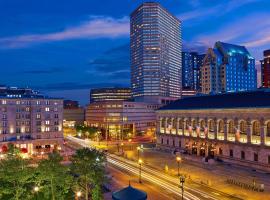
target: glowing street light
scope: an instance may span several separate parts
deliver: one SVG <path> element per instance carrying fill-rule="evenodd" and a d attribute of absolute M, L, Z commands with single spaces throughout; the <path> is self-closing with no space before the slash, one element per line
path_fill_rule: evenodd
<path fill-rule="evenodd" d="M 75 196 L 75 200 L 77 200 L 82 196 L 82 192 L 81 191 L 77 191 Z"/>
<path fill-rule="evenodd" d="M 138 154 L 137 152 L 138 158 L 139 160 L 140 158 L 140 150 L 141 150 L 140 146 L 137 146 L 137 150 Z"/>
<path fill-rule="evenodd" d="M 34 192 L 38 192 L 39 191 L 39 187 L 37 186 L 34 187 Z"/>
<path fill-rule="evenodd" d="M 141 178 L 141 167 L 143 162 L 142 159 L 140 159 L 138 160 L 139 168 L 139 183 L 142 183 Z"/>
<path fill-rule="evenodd" d="M 178 177 L 180 174 L 180 170 L 179 172 L 180 164 L 181 160 L 182 160 L 180 156 L 177 156 L 176 159 L 178 166 Z"/>

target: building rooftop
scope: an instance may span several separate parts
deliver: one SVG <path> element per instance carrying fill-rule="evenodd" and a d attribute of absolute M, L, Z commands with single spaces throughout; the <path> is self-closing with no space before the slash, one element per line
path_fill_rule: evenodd
<path fill-rule="evenodd" d="M 159 109 L 160 110 L 186 110 L 209 109 L 219 109 L 242 108 L 270 108 L 270 89 L 260 89 L 260 90 L 244 92 L 232 93 L 228 93 L 213 95 L 204 95 L 192 97 L 188 97 L 183 99 L 180 99 L 170 104 Z"/>
<path fill-rule="evenodd" d="M 230 55 L 236 53 L 243 54 L 249 57 L 250 57 L 250 53 L 248 51 L 245 47 L 246 46 L 243 46 L 232 44 L 221 42 L 219 41 L 215 43 L 215 48 L 217 48 L 224 54 Z"/>
<path fill-rule="evenodd" d="M 146 200 L 147 198 L 147 194 L 145 192 L 132 187 L 129 184 L 129 186 L 113 193 L 112 198 L 114 200 Z"/>

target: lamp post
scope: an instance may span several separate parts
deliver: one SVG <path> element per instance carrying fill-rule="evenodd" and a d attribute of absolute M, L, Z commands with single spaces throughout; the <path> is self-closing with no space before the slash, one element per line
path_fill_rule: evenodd
<path fill-rule="evenodd" d="M 140 159 L 138 160 L 139 168 L 139 183 L 142 183 L 141 178 L 141 167 L 143 162 L 142 159 Z"/>
<path fill-rule="evenodd" d="M 139 145 L 137 148 L 138 161 L 140 158 L 140 151 L 141 149 Z"/>
<path fill-rule="evenodd" d="M 75 200 L 79 200 L 79 198 L 80 198 L 82 194 L 81 191 L 77 191 L 79 192 L 76 192 L 75 196 Z"/>
<path fill-rule="evenodd" d="M 124 152 L 124 148 L 123 150 L 124 146 L 124 143 L 122 141 L 121 146 L 122 154 Z"/>
<path fill-rule="evenodd" d="M 36 186 L 33 188 L 35 195 L 35 199 L 39 199 L 37 197 L 38 190 L 39 192 L 39 188 L 40 187 Z"/>
<path fill-rule="evenodd" d="M 182 191 L 182 200 L 184 200 L 184 186 L 185 178 L 182 174 L 180 177 L 180 187 Z"/>
<path fill-rule="evenodd" d="M 180 176 L 180 170 L 179 172 L 180 164 L 181 160 L 182 160 L 180 156 L 177 156 L 176 159 L 178 166 L 178 176 Z"/>
<path fill-rule="evenodd" d="M 129 145 L 130 146 L 130 150 L 132 150 L 132 146 L 131 145 L 132 139 L 130 139 L 132 138 L 128 139 Z"/>

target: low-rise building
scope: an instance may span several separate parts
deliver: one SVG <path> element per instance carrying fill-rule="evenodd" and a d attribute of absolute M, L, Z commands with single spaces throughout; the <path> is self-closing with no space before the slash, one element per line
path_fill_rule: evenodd
<path fill-rule="evenodd" d="M 131 99 L 131 89 L 129 88 L 125 88 L 115 87 L 113 88 L 101 88 L 91 89 L 90 94 L 90 103 L 104 101 L 122 101 Z"/>
<path fill-rule="evenodd" d="M 164 148 L 181 149 L 189 153 L 204 157 L 217 158 L 227 162 L 235 163 L 259 169 L 270 170 L 270 90 L 259 90 L 257 91 L 200 96 L 185 98 L 177 101 L 167 106 L 160 108 L 157 112 L 157 145 Z"/>
<path fill-rule="evenodd" d="M 89 126 L 93 126 L 98 127 L 106 131 L 110 137 L 116 138 L 120 137 L 123 133 L 127 133 L 135 135 L 135 134 L 141 132 L 145 132 L 143 133 L 149 132 L 153 133 L 155 131 L 156 121 L 155 111 L 159 106 L 155 104 L 146 103 L 142 102 L 120 101 L 104 101 L 102 102 L 91 103 L 87 108 L 86 113 L 86 122 Z"/>
<path fill-rule="evenodd" d="M 62 119 L 63 121 L 63 99 L 51 98 L 47 97 L 29 89 L 25 89 L 18 88 L 17 92 L 15 88 L 7 88 L 2 87 L 0 94 L 0 151 L 4 152 L 7 148 L 9 143 L 15 144 L 17 148 L 23 149 L 30 154 L 41 152 L 48 152 L 53 150 L 62 148 L 63 142 Z"/>
<path fill-rule="evenodd" d="M 64 102 L 63 119 L 63 124 L 64 128 L 74 128 L 76 124 L 84 124 L 85 118 L 85 109 L 82 107 L 80 107 L 78 101 L 66 100 Z"/>

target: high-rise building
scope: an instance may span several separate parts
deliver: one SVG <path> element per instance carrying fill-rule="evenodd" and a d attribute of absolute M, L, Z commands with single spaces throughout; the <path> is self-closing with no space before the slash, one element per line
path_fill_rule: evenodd
<path fill-rule="evenodd" d="M 204 61 L 202 69 L 202 93 L 208 94 L 211 93 L 235 92 L 242 91 L 253 90 L 257 88 L 257 74 L 255 66 L 255 60 L 244 46 L 242 46 L 220 42 L 216 42 L 214 48 L 209 48 Z"/>
<path fill-rule="evenodd" d="M 203 59 L 205 55 L 206 54 L 202 54 L 200 55 L 196 52 L 182 52 L 182 85 L 183 89 L 189 90 L 200 91 L 201 87 L 201 75 L 200 71 L 203 63 Z"/>
<path fill-rule="evenodd" d="M 261 75 L 262 87 L 269 88 L 270 88 L 270 48 L 269 50 L 265 50 L 264 53 L 264 58 L 265 59 L 261 60 Z"/>
<path fill-rule="evenodd" d="M 127 100 L 131 99 L 131 92 L 130 88 L 120 88 L 117 87 L 113 88 L 101 88 L 91 89 L 90 94 L 90 103 L 104 101 L 120 101 Z"/>
<path fill-rule="evenodd" d="M 161 101 L 165 99 L 177 99 L 181 97 L 181 88 L 182 84 L 181 75 L 182 72 L 181 67 L 181 52 L 182 48 L 181 37 L 181 21 L 171 14 L 158 3 L 148 2 L 140 5 L 135 11 L 131 13 L 130 20 L 130 38 L 131 60 L 131 83 L 132 95 L 136 100 L 151 101 Z"/>
<path fill-rule="evenodd" d="M 4 152 L 8 149 L 8 144 L 12 143 L 20 150 L 24 153 L 33 154 L 41 154 L 55 150 L 60 150 L 63 146 L 63 132 L 62 128 L 63 114 L 63 99 L 50 98 L 40 94 L 30 89 L 26 88 L 5 87 L 1 86 L 0 91 L 0 152 Z"/>

